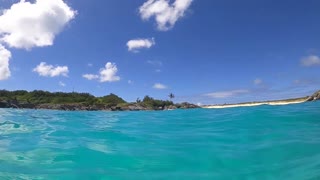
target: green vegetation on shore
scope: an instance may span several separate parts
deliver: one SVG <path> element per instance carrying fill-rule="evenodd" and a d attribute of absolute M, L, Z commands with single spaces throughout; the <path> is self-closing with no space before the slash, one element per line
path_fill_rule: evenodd
<path fill-rule="evenodd" d="M 145 96 L 142 101 L 138 97 L 137 102 L 127 102 L 120 97 L 112 93 L 108 95 L 101 97 L 96 97 L 88 93 L 80 93 L 74 92 L 70 93 L 58 92 L 52 92 L 37 90 L 29 92 L 24 90 L 10 91 L 4 90 L 0 90 L 0 107 L 30 108 L 51 109 L 76 110 L 161 110 L 165 109 L 186 108 L 194 108 L 197 106 L 187 103 L 175 104 L 171 101 L 167 100 L 161 100 L 155 99 L 149 96 Z M 173 98 L 173 94 L 170 94 L 168 97 Z"/>

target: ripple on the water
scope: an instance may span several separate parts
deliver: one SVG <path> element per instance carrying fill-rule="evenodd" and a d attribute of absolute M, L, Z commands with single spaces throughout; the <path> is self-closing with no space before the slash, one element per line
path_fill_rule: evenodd
<path fill-rule="evenodd" d="M 319 179 L 320 159 L 320 115 L 317 104 L 308 104 L 309 108 L 303 108 L 299 105 L 276 107 L 265 106 L 235 109 L 170 111 L 156 112 L 76 112 L 20 110 L 0 110 L 0 179 L 24 179 L 28 179 L 62 179 L 110 179 L 114 177 L 120 179 L 267 179 Z"/>
<path fill-rule="evenodd" d="M 107 154 L 112 153 L 112 151 L 107 147 L 106 143 L 102 143 L 88 142 L 87 144 L 86 142 L 86 147 L 89 149 L 100 152 Z"/>
<path fill-rule="evenodd" d="M 15 122 L 7 121 L 3 121 L 5 122 L 0 122 L 0 135 L 4 135 L 20 133 L 28 133 L 32 131 L 25 126 Z"/>

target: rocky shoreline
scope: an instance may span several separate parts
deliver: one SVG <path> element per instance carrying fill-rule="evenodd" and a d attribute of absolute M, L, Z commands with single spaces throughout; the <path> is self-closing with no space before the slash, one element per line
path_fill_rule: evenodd
<path fill-rule="evenodd" d="M 163 110 L 184 109 L 189 109 L 200 108 L 199 106 L 185 102 L 184 103 L 176 104 L 168 106 L 159 106 L 158 108 L 154 109 L 143 105 L 138 103 L 129 103 L 124 105 L 110 106 L 112 107 L 101 105 L 94 105 L 72 104 L 42 104 L 22 103 L 17 102 L 19 101 L 12 100 L 8 100 L 10 101 L 0 101 L 0 108 L 6 108 L 27 109 L 44 109 L 53 110 L 74 111 L 136 111 L 157 110 Z"/>
<path fill-rule="evenodd" d="M 307 101 L 315 101 L 320 100 L 320 90 L 316 92 L 312 95 L 308 97 Z"/>
<path fill-rule="evenodd" d="M 99 105 L 87 105 L 80 103 L 59 104 L 47 103 L 40 104 L 21 102 L 15 99 L 16 100 L 0 100 L 0 108 L 5 108 L 28 109 L 45 109 L 52 110 L 75 111 L 139 111 L 158 110 L 156 111 L 164 110 L 185 109 L 204 108 L 208 108 L 211 106 L 205 106 L 201 107 L 187 102 L 169 105 L 156 106 L 147 106 L 143 103 L 135 102 L 137 103 L 125 103 L 111 106 L 101 104 Z M 306 99 L 301 102 L 314 101 L 320 100 L 320 90 L 309 96 L 299 99 Z M 288 99 L 286 100 L 279 100 L 275 102 L 289 101 L 293 101 L 295 99 Z M 235 106 L 241 106 L 247 103 L 241 103 L 239 104 L 235 104 Z M 229 105 L 220 105 L 224 107 Z M 252 105 L 252 103 L 248 103 L 246 104 Z M 218 104 L 213 106 L 219 106 Z"/>

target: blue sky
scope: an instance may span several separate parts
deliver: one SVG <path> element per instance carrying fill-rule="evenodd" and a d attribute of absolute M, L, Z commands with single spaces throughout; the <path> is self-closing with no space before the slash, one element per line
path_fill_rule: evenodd
<path fill-rule="evenodd" d="M 319 0 L 276 1 L 272 0 L 226 0 L 222 1 L 202 0 L 110 0 L 106 1 L 46 0 L 28 1 L 0 0 L 0 59 L 0 88 L 11 90 L 23 89 L 28 90 L 69 91 L 88 92 L 99 97 L 113 92 L 128 101 L 134 101 L 138 97 L 149 95 L 156 98 L 167 99 L 168 94 L 172 92 L 176 95 L 175 101 L 189 101 L 194 103 L 211 104 L 287 98 L 307 95 L 320 88 L 320 22 Z"/>

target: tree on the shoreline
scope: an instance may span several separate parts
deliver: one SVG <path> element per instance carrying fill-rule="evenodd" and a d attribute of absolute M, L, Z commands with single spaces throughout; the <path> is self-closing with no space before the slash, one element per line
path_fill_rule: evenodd
<path fill-rule="evenodd" d="M 141 103 L 141 102 L 140 98 L 137 98 L 136 101 L 136 103 Z"/>
<path fill-rule="evenodd" d="M 14 91 L 0 90 L 0 105 L 9 102 L 16 104 L 28 104 L 39 105 L 43 104 L 50 105 L 69 105 L 92 106 L 109 108 L 118 106 L 122 107 L 132 105 L 128 103 L 120 97 L 112 93 L 108 95 L 100 97 L 96 97 L 88 93 L 66 92 L 51 92 L 39 90 L 35 90 L 30 92 L 26 91 Z M 168 100 L 161 100 L 155 99 L 149 96 L 145 96 L 143 99 L 137 98 L 136 103 L 146 108 L 156 110 L 163 109 L 168 106 L 173 105 L 173 102 Z M 174 95 L 170 96 L 174 98 Z"/>
<path fill-rule="evenodd" d="M 170 99 L 176 98 L 174 97 L 176 96 L 172 93 L 171 93 L 168 95 Z"/>

